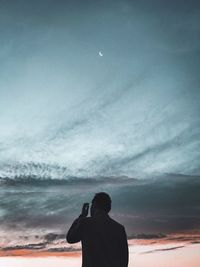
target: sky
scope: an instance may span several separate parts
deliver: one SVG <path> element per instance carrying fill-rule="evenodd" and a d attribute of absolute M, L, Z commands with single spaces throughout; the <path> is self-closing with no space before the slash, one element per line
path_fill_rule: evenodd
<path fill-rule="evenodd" d="M 198 1 L 109 1 L 85 1 L 23 1 L 0 1 L 0 29 L 1 33 L 0 54 L 0 145 L 1 149 L 0 160 L 1 164 L 20 164 L 35 163 L 61 166 L 68 168 L 68 175 L 83 176 L 106 175 L 123 175 L 143 177 L 153 173 L 178 173 L 192 175 L 199 175 L 200 141 L 200 115 L 199 65 L 200 31 L 199 14 L 200 10 Z M 8 174 L 3 170 L 1 176 Z"/>
<path fill-rule="evenodd" d="M 0 0 L 0 183 L 0 197 L 1 201 L 0 220 L 4 234 L 10 229 L 34 231 L 44 230 L 53 231 L 64 231 L 80 210 L 82 203 L 86 200 L 90 201 L 97 190 L 105 190 L 113 196 L 113 216 L 125 224 L 130 235 L 134 232 L 146 232 L 188 230 L 199 228 L 200 224 L 199 212 L 200 206 L 199 192 L 200 160 L 200 55 L 200 1 L 161 1 L 154 0 L 126 1 L 92 1 L 30 0 L 6 1 Z"/>

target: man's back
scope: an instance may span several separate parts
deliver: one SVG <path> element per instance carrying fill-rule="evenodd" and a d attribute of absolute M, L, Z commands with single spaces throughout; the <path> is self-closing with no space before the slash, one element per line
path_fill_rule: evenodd
<path fill-rule="evenodd" d="M 75 220 L 67 234 L 67 241 L 70 243 L 81 241 L 82 245 L 82 267 L 128 267 L 128 247 L 126 233 L 123 225 L 120 224 L 111 218 L 105 213 L 100 212 L 91 217 L 82 218 Z"/>

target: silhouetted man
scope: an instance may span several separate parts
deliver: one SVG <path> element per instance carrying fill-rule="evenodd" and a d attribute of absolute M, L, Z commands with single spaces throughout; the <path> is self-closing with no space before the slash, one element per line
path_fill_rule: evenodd
<path fill-rule="evenodd" d="M 87 217 L 88 213 L 89 203 L 85 203 L 83 206 L 81 215 L 74 221 L 69 230 L 66 236 L 66 240 L 70 243 L 75 243 L 81 241 L 82 245 L 82 267 L 127 267 L 129 258 L 128 249 L 127 238 L 124 226 L 112 219 L 108 214 L 111 209 L 111 199 L 109 195 L 104 192 L 100 192 L 94 196 L 90 210 L 91 217 Z"/>

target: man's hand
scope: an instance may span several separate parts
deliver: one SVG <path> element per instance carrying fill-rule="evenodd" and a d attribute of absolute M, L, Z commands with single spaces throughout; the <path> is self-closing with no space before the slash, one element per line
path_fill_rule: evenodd
<path fill-rule="evenodd" d="M 87 217 L 89 208 L 89 203 L 84 203 L 82 208 L 81 217 Z"/>

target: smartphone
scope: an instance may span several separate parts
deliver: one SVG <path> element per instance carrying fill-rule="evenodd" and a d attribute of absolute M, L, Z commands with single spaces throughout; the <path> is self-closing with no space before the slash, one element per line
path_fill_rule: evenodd
<path fill-rule="evenodd" d="M 88 214 L 89 207 L 89 203 L 84 203 L 82 209 L 82 215 L 86 217 Z"/>

